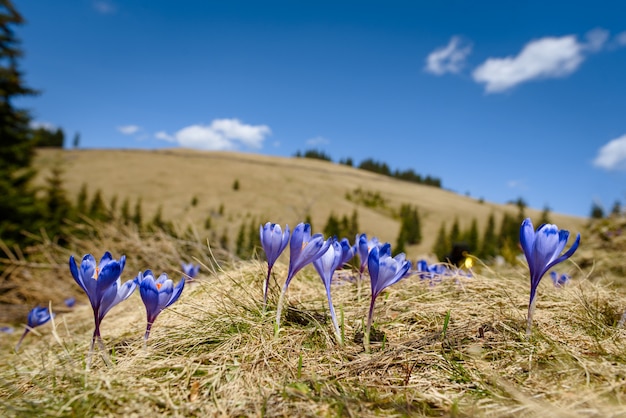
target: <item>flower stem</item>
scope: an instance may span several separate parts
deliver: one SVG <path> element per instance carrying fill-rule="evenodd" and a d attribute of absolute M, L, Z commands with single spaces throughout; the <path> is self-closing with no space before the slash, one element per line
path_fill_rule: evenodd
<path fill-rule="evenodd" d="M 27 334 L 28 334 L 29 330 L 30 329 L 26 328 L 20 339 L 16 345 L 15 349 L 16 353 L 18 351 L 20 347 L 22 342 Z"/>
<path fill-rule="evenodd" d="M 270 278 L 272 267 L 268 263 L 268 267 L 267 276 L 264 283 L 264 293 L 263 310 L 265 313 L 267 302 L 267 297 L 269 285 Z"/>
<path fill-rule="evenodd" d="M 149 337 L 151 329 L 152 323 L 153 322 L 148 322 L 147 324 L 146 331 L 144 337 L 144 349 L 148 348 L 147 347 L 147 341 Z"/>
<path fill-rule="evenodd" d="M 339 327 L 331 296 L 330 291 L 328 291 L 327 295 L 328 299 L 330 314 L 331 312 L 331 317 L 335 331 L 336 336 L 338 341 L 340 345 L 343 345 L 343 340 L 341 331 Z"/>
<path fill-rule="evenodd" d="M 277 309 L 276 317 L 275 338 L 277 338 L 280 330 L 280 324 L 282 309 L 283 304 L 286 291 L 287 291 L 287 281 L 282 289 L 279 299 Z"/>
<path fill-rule="evenodd" d="M 375 299 L 374 295 L 372 295 L 366 328 L 363 339 L 364 345 L 364 346 L 366 353 L 370 353 L 370 334 L 373 317 L 374 309 Z"/>
<path fill-rule="evenodd" d="M 532 298 L 529 302 L 527 320 L 527 324 L 526 335 L 529 336 L 531 335 L 533 316 L 535 308 L 536 301 L 536 297 L 532 297 Z"/>

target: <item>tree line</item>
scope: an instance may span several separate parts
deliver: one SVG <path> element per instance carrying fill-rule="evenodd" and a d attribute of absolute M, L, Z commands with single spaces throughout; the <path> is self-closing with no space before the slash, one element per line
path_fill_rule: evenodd
<path fill-rule="evenodd" d="M 417 173 L 412 169 L 401 170 L 397 169 L 392 171 L 387 163 L 377 161 L 371 158 L 363 160 L 359 165 L 355 166 L 352 158 L 339 159 L 339 164 L 345 165 L 387 176 L 406 181 L 441 188 L 442 184 L 441 179 L 429 175 L 423 176 Z M 316 159 L 329 162 L 332 162 L 332 158 L 322 150 L 310 149 L 303 152 L 298 151 L 293 155 L 297 158 L 305 158 Z"/>

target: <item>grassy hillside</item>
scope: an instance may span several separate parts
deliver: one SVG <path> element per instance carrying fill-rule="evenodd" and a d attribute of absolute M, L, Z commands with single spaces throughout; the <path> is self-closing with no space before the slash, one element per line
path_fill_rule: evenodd
<path fill-rule="evenodd" d="M 200 230 L 202 235 L 211 235 L 202 229 L 207 216 L 211 216 L 214 235 L 227 231 L 232 244 L 241 222 L 256 220 L 259 224 L 268 221 L 294 226 L 310 214 L 315 232 L 321 232 L 332 210 L 338 216 L 351 214 L 355 208 L 358 212 L 360 231 L 395 244 L 401 224 L 392 215 L 404 202 L 418 207 L 422 222 L 423 243 L 407 248 L 407 254 L 413 258 L 430 252 L 440 225 L 445 221 L 449 230 L 455 218 L 459 220 L 461 230 L 469 228 L 472 219 L 476 217 L 481 234 L 490 214 L 495 214 L 497 228 L 503 212 L 517 215 L 517 208 L 511 205 L 497 205 L 436 188 L 402 181 L 345 166 L 317 160 L 274 157 L 230 152 L 204 152 L 181 149 L 151 151 L 127 150 L 68 150 L 64 151 L 41 149 L 35 164 L 40 170 L 40 182 L 46 177 L 54 164 L 61 164 L 65 172 L 65 185 L 71 196 L 75 197 L 83 184 L 87 184 L 91 195 L 100 188 L 107 203 L 114 195 L 118 195 L 118 207 L 125 198 L 129 197 L 132 206 L 140 196 L 145 219 L 151 218 L 162 205 L 164 218 L 173 220 L 183 228 L 191 224 Z M 386 207 L 370 208 L 345 198 L 359 188 L 366 192 L 377 193 L 384 199 Z M 573 232 L 582 230 L 585 219 L 553 213 L 551 217 L 552 222 Z M 525 212 L 534 219 L 539 220 L 540 211 L 529 209 Z M 238 179 L 240 190 L 233 190 L 233 184 Z M 219 208 L 223 205 L 225 215 L 219 216 Z M 195 196 L 198 205 L 191 206 Z"/>

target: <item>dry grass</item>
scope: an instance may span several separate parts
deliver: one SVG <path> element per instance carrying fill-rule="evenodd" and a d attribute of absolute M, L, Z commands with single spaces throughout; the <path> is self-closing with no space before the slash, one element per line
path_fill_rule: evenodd
<path fill-rule="evenodd" d="M 125 198 L 129 197 L 132 209 L 137 198 L 141 197 L 145 220 L 151 219 L 161 204 L 164 217 L 175 221 L 184 228 L 189 224 L 194 225 L 202 234 L 209 235 L 202 229 L 205 219 L 210 215 L 213 222 L 213 229 L 219 236 L 225 230 L 234 244 L 240 223 L 255 220 L 259 223 L 269 221 L 294 226 L 310 214 L 315 232 L 323 230 L 331 211 L 340 216 L 358 211 L 360 229 L 385 241 L 396 243 L 400 225 L 399 220 L 390 215 L 390 210 L 398 210 L 403 203 L 418 207 L 422 222 L 423 243 L 407 247 L 407 254 L 412 257 L 430 253 L 440 225 L 445 221 L 449 230 L 454 219 L 458 218 L 462 230 L 469 228 L 473 218 L 477 219 L 479 230 L 483 230 L 490 214 L 495 214 L 497 227 L 504 212 L 517 215 L 517 208 L 511 205 L 498 205 L 437 188 L 406 182 L 345 166 L 317 160 L 273 157 L 251 154 L 227 152 L 205 152 L 181 149 L 151 151 L 143 150 L 59 150 L 41 149 L 35 164 L 40 170 L 40 181 L 46 177 L 54 164 L 61 164 L 65 172 L 65 185 L 71 196 L 76 196 L 83 184 L 88 184 L 90 195 L 100 188 L 107 204 L 114 194 L 118 196 L 118 209 Z M 347 200 L 345 194 L 358 188 L 368 192 L 379 193 L 387 202 L 389 210 L 366 207 Z M 550 219 L 560 227 L 576 232 L 582 230 L 586 219 L 554 213 Z M 528 209 L 526 214 L 537 220 L 540 215 L 538 210 Z M 239 180 L 240 188 L 237 192 L 232 187 L 235 180 Z M 194 195 L 198 200 L 197 206 L 190 205 Z M 219 215 L 219 206 L 224 205 L 224 216 Z M 445 187 L 445 173 L 436 173 L 441 176 Z"/>
<path fill-rule="evenodd" d="M 333 285 L 333 301 L 344 317 L 345 346 L 336 344 L 328 316 L 323 286 L 312 268 L 296 276 L 287 294 L 290 306 L 278 338 L 274 337 L 274 317 L 278 286 L 273 285 L 268 313 L 262 313 L 262 284 L 265 264 L 254 260 L 219 269 L 205 245 L 196 257 L 206 265 L 200 280 L 185 290 L 180 300 L 157 318 L 147 349 L 142 348 L 145 314 L 138 293 L 112 310 L 103 322 L 102 333 L 115 365 L 108 367 L 98 358 L 89 372 L 84 367 L 93 324 L 85 297 L 82 305 L 37 329 L 41 335 L 29 335 L 17 355 L 11 350 L 19 335 L 0 337 L 0 410 L 3 416 L 344 416 L 357 417 L 384 416 L 574 416 L 607 417 L 626 415 L 626 331 L 615 326 L 626 304 L 625 295 L 593 282 L 599 273 L 580 269 L 572 262 L 560 268 L 574 274 L 573 282 L 564 289 L 554 289 L 547 278 L 540 286 L 532 338 L 525 337 L 525 316 L 528 293 L 528 272 L 522 265 L 494 271 L 481 265 L 474 278 L 449 279 L 433 287 L 411 276 L 388 290 L 377 302 L 374 327 L 385 336 L 373 345 L 372 354 L 365 354 L 359 338 L 368 303 L 368 291 L 360 301 L 353 282 Z M 137 232 L 103 228 L 83 249 L 99 253 L 109 248 L 116 257 L 125 252 L 129 258 L 124 277 L 130 279 L 138 268 L 175 272 L 183 249 L 197 247 L 163 236 L 140 236 Z M 285 279 L 286 266 L 279 263 L 274 270 L 279 285 Z M 68 271 L 58 279 L 73 282 Z"/>

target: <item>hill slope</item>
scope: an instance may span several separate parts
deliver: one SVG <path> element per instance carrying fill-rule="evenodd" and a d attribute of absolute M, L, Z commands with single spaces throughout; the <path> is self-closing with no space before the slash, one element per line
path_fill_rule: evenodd
<path fill-rule="evenodd" d="M 350 167 L 317 160 L 275 157 L 229 152 L 205 152 L 182 149 L 156 150 L 60 150 L 40 149 L 35 163 L 40 170 L 40 182 L 49 174 L 49 169 L 56 164 L 61 164 L 65 172 L 65 186 L 73 199 L 83 184 L 87 184 L 91 196 L 99 188 L 107 203 L 114 195 L 118 195 L 118 207 L 124 199 L 129 198 L 132 206 L 141 197 L 144 219 L 150 219 L 161 205 L 164 218 L 175 221 L 183 228 L 190 224 L 201 230 L 207 217 L 211 216 L 213 230 L 220 234 L 225 230 L 233 243 L 240 223 L 255 220 L 259 223 L 269 221 L 294 226 L 310 214 L 315 232 L 322 231 L 331 212 L 339 216 L 358 210 L 359 228 L 370 236 L 378 236 L 381 240 L 395 243 L 401 223 L 390 214 L 403 204 L 407 203 L 418 207 L 422 222 L 422 244 L 407 248 L 408 255 L 413 257 L 430 252 L 440 226 L 445 220 L 448 229 L 457 217 L 462 230 L 468 228 L 472 219 L 476 217 L 481 234 L 490 213 L 495 214 L 497 227 L 504 212 L 517 214 L 517 208 L 511 205 L 492 204 L 433 187 L 402 181 Z M 366 193 L 379 194 L 384 200 L 386 207 L 370 208 L 346 198 L 347 193 L 352 193 L 359 188 Z M 566 215 L 551 214 L 551 220 L 562 228 L 580 232 L 586 219 Z M 540 211 L 527 209 L 527 215 L 538 221 Z M 239 191 L 232 188 L 236 179 L 239 183 Z M 221 204 L 224 209 L 223 216 L 218 215 Z M 198 200 L 196 206 L 191 205 L 194 197 Z"/>

